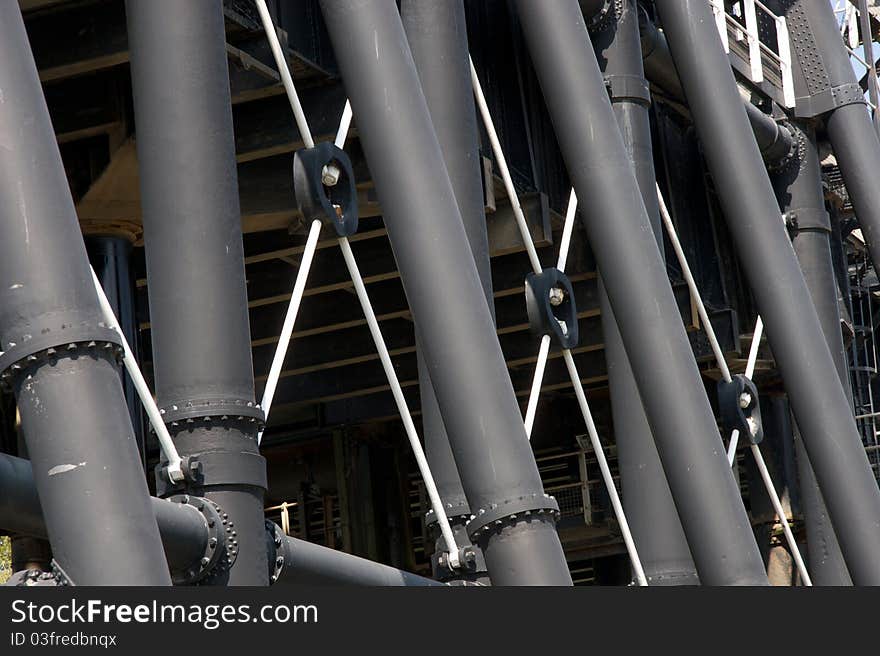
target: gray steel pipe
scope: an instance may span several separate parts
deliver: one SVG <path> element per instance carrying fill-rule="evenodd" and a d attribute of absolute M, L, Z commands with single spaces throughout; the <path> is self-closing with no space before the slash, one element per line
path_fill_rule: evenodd
<path fill-rule="evenodd" d="M 28 451 L 32 460 L 55 559 L 75 582 L 86 585 L 170 585 L 159 537 L 115 361 L 115 349 L 104 346 L 116 340 L 115 334 L 104 327 L 72 198 L 18 4 L 0 2 L 0 89 L 6 101 L 0 103 L 0 240 L 4 247 L 0 263 L 0 348 L 4 353 L 6 380 L 15 392 Z"/>
<path fill-rule="evenodd" d="M 722 450 L 718 429 L 687 338 L 631 164 L 615 120 L 614 113 L 576 0 L 517 0 L 521 24 L 555 129 L 565 163 L 579 198 L 584 199 L 582 216 L 624 343 L 667 478 L 701 581 L 706 585 L 767 584 L 767 578 L 737 486 Z"/>
<path fill-rule="evenodd" d="M 613 421 L 623 496 L 628 522 L 650 585 L 694 585 L 700 583 L 693 561 L 657 450 L 625 348 L 604 287 L 600 284 L 601 317 Z M 638 20 L 638 7 L 635 0 L 622 0 L 616 20 L 608 21 L 605 29 L 591 35 L 599 63 L 610 91 L 612 106 L 628 156 L 631 161 L 650 223 L 662 255 L 662 230 L 656 193 L 649 116 L 650 96 L 643 69 Z"/>
<path fill-rule="evenodd" d="M 424 355 L 471 511 L 478 517 L 468 527 L 472 536 L 482 527 L 477 543 L 482 547 L 494 585 L 552 584 L 570 585 L 571 579 L 550 511 L 537 513 L 554 505 L 546 497 L 525 430 L 452 187 L 395 2 L 387 0 L 366 3 L 353 0 L 322 0 L 321 5 L 379 196 L 388 233 L 414 319 L 419 328 Z M 497 515 L 500 526 L 485 521 Z"/>
<path fill-rule="evenodd" d="M 274 584 L 290 585 L 339 586 L 443 586 L 443 583 L 356 556 L 292 537 L 285 536 L 280 547 L 274 547 L 276 558 L 280 556 L 283 560 L 283 565 Z"/>
<path fill-rule="evenodd" d="M 318 585 L 341 584 L 345 585 L 384 586 L 414 585 L 418 586 L 437 585 L 441 583 L 401 570 L 288 536 L 280 545 L 272 544 L 269 550 L 273 552 L 272 563 L 281 555 L 285 563 L 277 582 Z M 168 564 L 172 570 L 184 572 L 197 565 L 204 554 L 209 533 L 204 516 L 194 506 L 152 497 L 150 501 L 161 536 Z M 0 453 L 0 529 L 35 537 L 45 537 L 46 530 L 30 463 L 26 460 Z M 264 527 L 260 537 L 265 544 L 270 536 Z"/>
<path fill-rule="evenodd" d="M 721 46 L 708 3 L 659 0 L 656 3 L 703 148 L 732 236 L 765 323 L 772 351 L 785 385 L 853 580 L 860 585 L 880 585 L 880 494 L 872 473 L 846 396 L 837 377 L 826 374 L 837 369 L 787 233 L 779 218 L 779 209 L 755 141 L 749 137 L 749 126 L 729 63 Z"/>
<path fill-rule="evenodd" d="M 639 16 L 639 23 L 645 75 L 649 81 L 677 101 L 685 102 L 685 95 L 669 50 L 665 35 L 656 26 L 642 9 Z M 791 153 L 794 142 L 794 138 L 787 128 L 746 99 L 740 99 L 747 112 L 749 123 L 763 157 L 767 162 L 775 163 Z"/>
<path fill-rule="evenodd" d="M 46 537 L 47 533 L 31 464 L 28 460 L 0 453 L 0 527 L 7 532 L 36 537 Z"/>
<path fill-rule="evenodd" d="M 39 538 L 47 537 L 47 529 L 35 483 L 31 464 L 28 460 L 0 453 L 0 529 L 13 533 Z M 162 564 L 160 570 L 186 571 L 197 566 L 204 553 L 209 536 L 205 518 L 192 506 L 150 497 L 151 509 L 160 534 L 167 564 Z"/>
<path fill-rule="evenodd" d="M 477 119 L 471 83 L 464 6 L 462 0 L 439 2 L 432 0 L 402 0 L 401 17 L 444 159 L 489 310 L 494 315 L 490 260 L 484 208 Z M 459 548 L 471 545 L 465 526 L 471 514 L 458 471 L 419 339 L 418 366 L 425 452 L 441 498 L 444 502 Z M 435 568 L 435 575 L 442 580 L 464 578 L 488 583 L 487 572 L 452 573 Z M 442 537 L 435 529 L 435 554 L 446 550 Z M 475 562 L 483 563 L 480 555 Z M 436 519 L 430 525 L 436 529 Z"/>
<path fill-rule="evenodd" d="M 255 404 L 236 165 L 222 3 L 218 0 L 195 2 L 130 0 L 126 5 L 130 45 L 157 402 L 181 455 L 197 459 L 202 467 L 198 480 L 188 490 L 217 502 L 234 522 L 238 536 L 238 554 L 228 576 L 215 581 L 232 585 L 268 585 L 263 519 L 263 495 L 266 485 L 265 460 L 259 455 L 255 439 L 261 414 Z M 158 487 L 162 493 L 173 492 L 161 479 Z"/>
<path fill-rule="evenodd" d="M 770 174 L 780 207 L 791 227 L 791 240 L 835 365 L 837 374 L 847 398 L 852 400 L 848 362 L 841 329 L 836 282 L 831 253 L 831 220 L 825 207 L 818 150 L 814 130 L 808 123 L 798 122 L 790 126 L 798 141 L 797 157 L 786 166 Z M 807 454 L 799 435 L 795 441 L 804 517 L 807 534 L 807 545 L 810 574 L 815 585 L 851 585 L 851 579 Z"/>

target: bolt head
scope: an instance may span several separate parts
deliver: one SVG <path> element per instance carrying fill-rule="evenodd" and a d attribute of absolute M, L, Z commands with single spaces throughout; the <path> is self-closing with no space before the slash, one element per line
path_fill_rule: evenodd
<path fill-rule="evenodd" d="M 326 186 L 331 187 L 337 185 L 341 174 L 341 170 L 336 164 L 331 162 L 323 167 L 322 172 L 322 183 Z"/>
<path fill-rule="evenodd" d="M 560 305 L 564 302 L 565 298 L 565 291 L 561 288 L 555 287 L 550 289 L 549 294 L 549 300 L 551 305 L 555 307 Z"/>
<path fill-rule="evenodd" d="M 746 409 L 751 404 L 752 400 L 751 393 L 745 392 L 740 395 L 739 400 L 739 405 L 741 409 Z"/>

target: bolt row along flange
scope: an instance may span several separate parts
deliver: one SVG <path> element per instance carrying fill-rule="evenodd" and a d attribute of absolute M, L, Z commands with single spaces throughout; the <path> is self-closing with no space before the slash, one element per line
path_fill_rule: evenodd
<path fill-rule="evenodd" d="M 191 506 L 202 514 L 208 532 L 203 553 L 198 561 L 193 562 L 184 569 L 171 571 L 172 580 L 175 585 L 188 585 L 208 583 L 229 569 L 235 562 L 238 551 L 237 534 L 232 521 L 219 505 L 205 498 L 181 494 L 168 497 L 169 501 Z"/>
<path fill-rule="evenodd" d="M 467 523 L 467 531 L 472 540 L 477 544 L 492 533 L 514 525 L 519 522 L 536 520 L 556 522 L 560 516 L 558 503 L 554 497 L 545 493 L 541 494 L 533 493 L 490 504 L 488 508 L 478 508 Z"/>
<path fill-rule="evenodd" d="M 222 398 L 214 399 L 199 398 L 178 401 L 161 406 L 159 410 L 165 423 L 172 428 L 177 428 L 183 425 L 191 425 L 196 423 L 229 422 L 237 421 L 256 425 L 256 430 L 260 430 L 264 427 L 265 415 L 260 405 L 249 399 L 226 399 Z"/>
<path fill-rule="evenodd" d="M 117 332 L 102 322 L 93 325 L 81 324 L 77 325 L 63 324 L 58 327 L 45 326 L 39 329 L 34 329 L 31 334 L 22 335 L 20 339 L 3 344 L 4 349 L 0 356 L 0 379 L 7 389 L 11 388 L 19 377 L 35 367 L 45 364 L 52 364 L 62 358 L 89 357 L 99 357 L 118 362 L 123 355 L 120 337 Z"/>

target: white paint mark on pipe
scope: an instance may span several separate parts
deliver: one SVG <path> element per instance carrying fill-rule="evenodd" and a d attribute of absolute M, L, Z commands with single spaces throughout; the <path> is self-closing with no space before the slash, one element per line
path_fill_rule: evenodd
<path fill-rule="evenodd" d="M 51 476 L 68 472 L 84 466 L 88 463 L 86 462 L 82 462 L 78 464 L 66 464 L 58 465 L 52 468 L 48 471 L 48 475 Z"/>

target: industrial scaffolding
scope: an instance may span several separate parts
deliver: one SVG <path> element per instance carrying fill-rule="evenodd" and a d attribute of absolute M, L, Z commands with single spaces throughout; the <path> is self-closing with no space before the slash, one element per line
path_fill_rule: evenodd
<path fill-rule="evenodd" d="M 825 0 L 512 0 L 302 0 L 102 0 L 0 3 L 0 211 L 0 531 L 11 536 L 16 585 L 213 585 L 509 586 L 602 583 L 647 586 L 879 585 L 880 507 L 876 343 L 880 219 L 878 82 L 873 44 L 880 22 L 869 0 L 831 5 Z"/>

